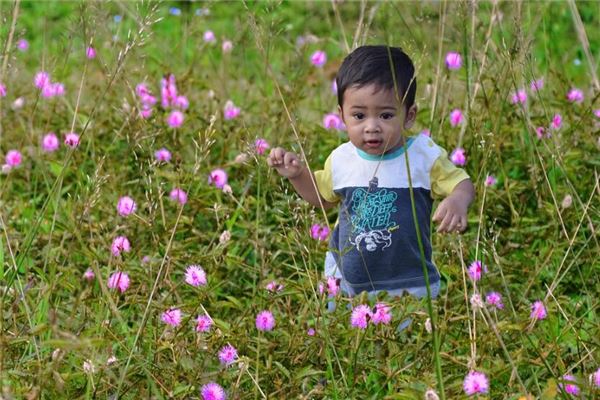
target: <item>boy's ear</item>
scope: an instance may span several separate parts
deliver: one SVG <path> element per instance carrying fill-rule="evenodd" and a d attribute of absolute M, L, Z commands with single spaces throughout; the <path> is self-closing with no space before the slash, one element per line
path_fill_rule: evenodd
<path fill-rule="evenodd" d="M 407 110 L 404 122 L 404 129 L 410 129 L 413 125 L 416 120 L 417 108 L 416 104 L 414 104 Z"/>
<path fill-rule="evenodd" d="M 345 123 L 344 116 L 342 108 L 338 105 L 338 113 L 344 123 Z"/>

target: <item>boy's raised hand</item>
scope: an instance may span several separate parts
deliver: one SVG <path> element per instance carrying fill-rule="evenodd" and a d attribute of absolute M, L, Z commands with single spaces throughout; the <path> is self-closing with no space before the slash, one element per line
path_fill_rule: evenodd
<path fill-rule="evenodd" d="M 295 178 L 299 176 L 304 168 L 304 165 L 296 154 L 292 152 L 289 152 L 282 148 L 276 147 L 271 150 L 266 162 L 270 167 L 275 168 L 280 175 L 289 179 Z"/>

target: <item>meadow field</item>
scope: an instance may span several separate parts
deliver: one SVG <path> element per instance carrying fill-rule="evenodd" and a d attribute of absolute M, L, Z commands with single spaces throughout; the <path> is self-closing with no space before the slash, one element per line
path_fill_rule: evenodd
<path fill-rule="evenodd" d="M 57 2 L 1 1 L 0 12 L 0 399 L 548 399 L 600 399 L 600 186 L 600 2 L 362 1 L 177 2 L 87 1 Z M 265 161 L 274 145 L 296 150 L 313 170 L 321 169 L 330 152 L 348 139 L 338 116 L 334 78 L 345 55 L 363 43 L 401 46 L 416 62 L 418 119 L 409 135 L 430 135 L 471 177 L 477 193 L 469 212 L 469 228 L 461 235 L 432 233 L 433 257 L 443 279 L 438 298 L 343 296 L 335 279 L 324 276 L 323 260 L 338 213 L 310 207 Z"/>

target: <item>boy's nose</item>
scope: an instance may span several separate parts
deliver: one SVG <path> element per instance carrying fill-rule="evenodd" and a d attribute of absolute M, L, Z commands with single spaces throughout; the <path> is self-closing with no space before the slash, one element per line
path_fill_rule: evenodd
<path fill-rule="evenodd" d="M 365 132 L 368 133 L 379 133 L 382 131 L 381 130 L 378 119 L 369 119 L 366 124 L 365 127 Z"/>

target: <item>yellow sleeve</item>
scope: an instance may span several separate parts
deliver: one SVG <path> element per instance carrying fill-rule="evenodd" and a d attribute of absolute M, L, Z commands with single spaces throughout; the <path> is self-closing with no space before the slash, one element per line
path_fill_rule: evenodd
<path fill-rule="evenodd" d="M 331 154 L 325 162 L 324 168 L 323 170 L 315 171 L 314 174 L 315 179 L 319 193 L 323 199 L 329 202 L 333 203 L 339 201 L 339 197 L 334 193 L 333 188 L 332 171 L 332 167 Z"/>
<path fill-rule="evenodd" d="M 469 175 L 461 168 L 459 168 L 452 163 L 448 158 L 447 152 L 440 147 L 441 153 L 432 166 L 430 173 L 431 189 L 433 198 L 443 198 L 451 194 L 457 184 L 466 179 L 469 179 Z"/>

